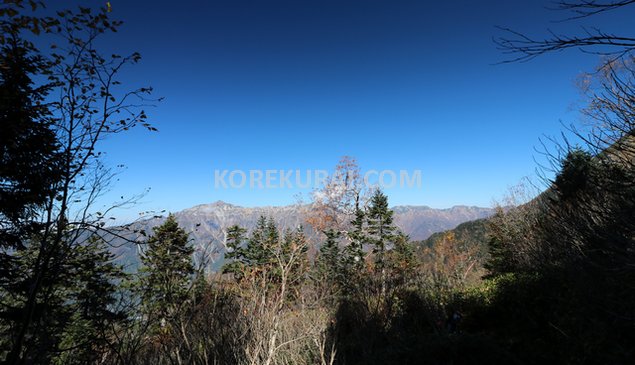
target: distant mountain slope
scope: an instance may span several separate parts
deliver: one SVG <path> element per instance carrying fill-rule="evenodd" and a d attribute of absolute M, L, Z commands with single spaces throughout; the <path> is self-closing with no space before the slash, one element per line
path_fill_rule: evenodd
<path fill-rule="evenodd" d="M 189 232 L 195 246 L 200 249 L 209 252 L 216 252 L 218 261 L 222 260 L 224 236 L 227 229 L 233 225 L 238 225 L 250 229 L 254 227 L 258 218 L 262 216 L 272 217 L 281 228 L 294 228 L 301 225 L 305 227 L 309 236 L 316 236 L 304 221 L 310 206 L 306 205 L 295 205 L 272 207 L 242 207 L 218 201 L 214 203 L 199 205 L 174 213 L 179 225 Z M 395 224 L 414 240 L 424 240 L 434 233 L 451 229 L 464 222 L 487 217 L 493 214 L 493 209 L 476 207 L 458 206 L 446 209 L 435 209 L 424 206 L 397 206 L 393 208 Z M 125 245 L 116 250 L 121 261 L 131 265 L 135 265 L 137 254 L 137 249 L 129 245 Z M 162 223 L 165 218 L 154 218 L 137 224 L 135 228 L 145 230 L 150 234 L 152 228 Z M 213 266 L 218 269 L 218 264 Z"/>
<path fill-rule="evenodd" d="M 446 209 L 435 209 L 424 206 L 397 206 L 393 208 L 395 215 L 395 222 L 404 232 L 410 236 L 412 240 L 423 240 L 428 238 L 433 234 L 451 229 L 462 223 L 475 220 L 489 217 L 494 213 L 494 209 L 471 206 L 456 206 Z"/>
<path fill-rule="evenodd" d="M 454 235 L 455 244 L 461 247 L 475 247 L 480 257 L 483 258 L 487 257 L 488 248 L 487 223 L 489 219 L 483 218 L 476 220 L 465 222 L 450 230 L 435 233 L 426 239 L 418 243 L 422 247 L 432 247 L 442 240 L 447 233 L 453 233 Z"/>

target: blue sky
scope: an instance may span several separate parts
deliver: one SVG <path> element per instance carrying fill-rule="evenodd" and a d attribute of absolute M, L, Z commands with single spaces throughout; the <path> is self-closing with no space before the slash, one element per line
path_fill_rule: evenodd
<path fill-rule="evenodd" d="M 441 208 L 459 204 L 489 206 L 522 178 L 534 174 L 539 156 L 535 150 L 542 135 L 559 135 L 563 125 L 577 121 L 580 96 L 575 86 L 576 77 L 598 64 L 595 56 L 573 51 L 544 56 L 527 63 L 494 65 L 505 59 L 491 39 L 502 34 L 495 26 L 507 26 L 537 37 L 545 36 L 547 28 L 563 32 L 580 31 L 580 25 L 594 25 L 617 32 L 632 24 L 624 14 L 608 14 L 572 23 L 556 23 L 567 15 L 546 9 L 550 2 L 530 1 L 421 1 L 387 0 L 147 1 L 112 0 L 113 16 L 126 22 L 118 33 L 105 39 L 105 46 L 121 53 L 140 51 L 143 62 L 121 75 L 125 85 L 150 85 L 166 100 L 148 112 L 159 133 L 136 130 L 103 143 L 109 165 L 124 164 L 126 168 L 104 202 L 151 188 L 150 193 L 130 213 L 147 209 L 166 209 L 172 211 L 219 200 L 246 206 L 290 204 L 299 190 L 289 189 L 214 189 L 214 169 L 331 169 L 343 154 L 356 157 L 362 169 L 422 170 L 422 188 L 387 190 L 391 204 L 426 205 Z"/>

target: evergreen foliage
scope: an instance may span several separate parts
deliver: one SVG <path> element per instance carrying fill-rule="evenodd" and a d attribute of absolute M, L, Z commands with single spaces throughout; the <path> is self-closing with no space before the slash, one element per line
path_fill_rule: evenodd
<path fill-rule="evenodd" d="M 344 256 L 344 263 L 345 271 L 350 275 L 359 271 L 363 268 L 365 259 L 364 245 L 367 241 L 366 232 L 366 225 L 365 227 L 366 217 L 364 211 L 359 205 L 359 200 L 355 206 L 354 219 L 351 223 L 352 228 L 350 232 L 348 232 L 349 244 L 345 246 L 343 250 Z"/>
<path fill-rule="evenodd" d="M 174 215 L 170 214 L 162 225 L 154 228 L 154 233 L 147 242 L 147 248 L 141 259 L 142 263 L 141 274 L 142 305 L 147 316 L 158 321 L 168 321 L 177 316 L 183 304 L 189 298 L 190 283 L 194 273 L 192 261 L 193 248 L 190 244 L 187 233 L 177 224 Z"/>
<path fill-rule="evenodd" d="M 332 229 L 324 232 L 326 239 L 320 248 L 316 263 L 316 268 L 318 272 L 320 279 L 324 279 L 331 287 L 338 287 L 344 284 L 345 278 L 343 274 L 341 251 L 339 245 L 339 241 L 340 233 Z"/>
<path fill-rule="evenodd" d="M 396 237 L 396 228 L 393 224 L 393 211 L 389 209 L 387 196 L 383 194 L 380 190 L 376 190 L 370 201 L 370 205 L 366 214 L 367 224 L 367 241 L 373 248 L 373 253 L 375 256 L 375 261 L 378 270 L 382 270 L 385 266 L 385 256 L 387 248 L 394 244 Z"/>

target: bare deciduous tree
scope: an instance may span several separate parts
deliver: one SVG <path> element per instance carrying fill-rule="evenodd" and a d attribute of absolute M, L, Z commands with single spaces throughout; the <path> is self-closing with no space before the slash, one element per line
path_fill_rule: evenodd
<path fill-rule="evenodd" d="M 357 206 L 364 207 L 366 198 L 365 194 L 366 192 L 360 169 L 355 159 L 349 156 L 343 156 L 337 165 L 333 174 L 328 177 L 324 186 L 313 192 L 312 199 L 312 206 L 306 221 L 320 233 L 329 229 L 333 229 L 339 232 L 346 231 L 349 227 Z"/>
<path fill-rule="evenodd" d="M 551 37 L 545 39 L 533 38 L 511 28 L 499 27 L 508 34 L 494 40 L 503 53 L 510 55 L 509 59 L 503 62 L 527 61 L 544 54 L 569 49 L 578 49 L 593 54 L 610 56 L 612 60 L 630 56 L 635 49 L 635 37 L 608 33 L 597 28 L 584 28 L 584 33 L 580 35 L 563 35 L 550 31 Z M 565 19 L 567 22 L 622 8 L 635 4 L 635 1 L 630 0 L 608 1 L 581 0 L 572 2 L 568 1 L 555 1 L 555 10 L 571 12 L 572 16 Z"/>

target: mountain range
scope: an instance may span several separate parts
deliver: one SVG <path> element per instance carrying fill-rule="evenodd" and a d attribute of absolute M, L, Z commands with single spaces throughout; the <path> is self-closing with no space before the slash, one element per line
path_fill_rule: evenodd
<path fill-rule="evenodd" d="M 202 204 L 174 213 L 175 218 L 181 227 L 190 233 L 190 237 L 197 250 L 213 253 L 216 262 L 213 267 L 218 268 L 224 252 L 225 231 L 234 224 L 250 230 L 256 225 L 257 219 L 261 216 L 271 217 L 282 229 L 302 226 L 306 227 L 305 217 L 311 205 L 299 205 L 252 207 L 243 207 L 220 201 L 209 204 Z M 494 209 L 472 206 L 456 206 L 445 209 L 436 209 L 425 206 L 404 205 L 393 207 L 394 215 L 394 221 L 397 227 L 415 241 L 424 240 L 433 234 L 451 229 L 462 223 L 488 217 L 494 213 Z M 138 262 L 138 246 L 124 244 L 117 248 L 115 252 L 121 262 L 134 265 Z M 150 235 L 152 228 L 162 223 L 166 217 L 155 217 L 135 224 L 135 229 L 144 230 Z M 309 236 L 314 235 L 309 228 L 307 232 Z"/>

